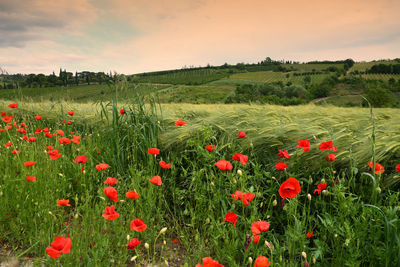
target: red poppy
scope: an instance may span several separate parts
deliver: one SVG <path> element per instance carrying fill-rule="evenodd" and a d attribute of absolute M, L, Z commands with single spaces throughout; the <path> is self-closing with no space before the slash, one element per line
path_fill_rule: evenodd
<path fill-rule="evenodd" d="M 87 160 L 86 156 L 82 155 L 78 156 L 77 156 L 75 160 L 74 159 L 73 163 L 79 163 L 83 164 L 87 162 Z"/>
<path fill-rule="evenodd" d="M 70 238 L 68 238 L 57 236 L 59 237 L 55 237 L 54 241 L 51 243 L 51 247 L 49 247 L 45 249 L 49 256 L 55 259 L 59 257 L 61 254 L 62 253 L 67 254 L 70 252 L 71 244 L 72 243 Z"/>
<path fill-rule="evenodd" d="M 67 121 L 67 125 L 71 125 L 73 123 L 71 121 Z"/>
<path fill-rule="evenodd" d="M 6 123 L 8 123 L 15 117 L 13 116 L 5 116 L 1 119 Z"/>
<path fill-rule="evenodd" d="M 153 184 L 158 185 L 162 185 L 162 181 L 160 176 L 155 176 L 150 179 L 148 180 Z"/>
<path fill-rule="evenodd" d="M 375 163 L 375 174 L 381 174 L 385 171 L 384 167 L 380 164 L 376 162 Z M 373 164 L 374 163 L 370 162 L 368 164 L 371 169 L 373 165 Z"/>
<path fill-rule="evenodd" d="M 106 206 L 105 209 L 105 213 L 101 215 L 106 219 L 109 220 L 114 220 L 118 218 L 119 217 L 119 213 L 116 212 L 115 209 L 114 205 L 108 206 L 110 207 Z"/>
<path fill-rule="evenodd" d="M 51 138 L 53 135 L 51 133 L 47 132 L 45 132 L 45 136 L 48 138 Z"/>
<path fill-rule="evenodd" d="M 135 191 L 129 191 L 126 193 L 126 197 L 130 199 L 135 199 L 139 198 L 139 194 Z"/>
<path fill-rule="evenodd" d="M 57 200 L 57 206 L 70 206 L 68 198 L 67 200 L 63 199 L 61 200 Z"/>
<path fill-rule="evenodd" d="M 283 162 L 278 162 L 275 166 L 276 169 L 282 171 L 286 169 L 287 168 L 287 164 L 286 164 Z"/>
<path fill-rule="evenodd" d="M 98 150 L 97 153 L 98 155 L 102 153 Z"/>
<path fill-rule="evenodd" d="M 74 111 L 70 111 L 69 110 L 68 115 L 73 116 L 74 115 Z"/>
<path fill-rule="evenodd" d="M 12 146 L 14 144 L 11 142 L 6 142 L 8 143 L 4 144 L 4 148 L 5 146 L 7 148 Z"/>
<path fill-rule="evenodd" d="M 314 195 L 317 191 L 318 195 L 320 194 L 322 190 L 326 189 L 327 185 L 327 183 L 321 183 L 317 185 L 317 189 L 314 190 Z"/>
<path fill-rule="evenodd" d="M 279 158 L 284 158 L 289 159 L 290 157 L 290 155 L 289 155 L 287 150 L 281 151 L 279 148 L 279 151 L 277 155 L 279 155 Z"/>
<path fill-rule="evenodd" d="M 36 164 L 36 162 L 32 161 L 28 161 L 24 163 L 25 168 L 26 167 L 30 167 Z"/>
<path fill-rule="evenodd" d="M 60 151 L 57 149 L 53 149 L 55 150 L 50 150 L 47 152 L 51 160 L 55 160 L 59 158 L 61 155 L 61 153 L 57 153 Z"/>
<path fill-rule="evenodd" d="M 28 138 L 26 134 L 23 138 L 24 140 L 28 140 Z"/>
<path fill-rule="evenodd" d="M 254 243 L 258 243 L 260 239 L 261 235 L 259 233 L 258 235 L 254 235 L 252 239 Z"/>
<path fill-rule="evenodd" d="M 22 134 L 26 134 L 27 133 L 25 129 L 21 128 L 20 127 L 17 131 Z"/>
<path fill-rule="evenodd" d="M 159 155 L 160 153 L 160 149 L 154 148 L 149 148 L 147 152 L 150 154 L 155 155 Z"/>
<path fill-rule="evenodd" d="M 22 151 L 15 150 L 15 148 L 12 152 L 12 154 L 17 154 L 21 152 Z"/>
<path fill-rule="evenodd" d="M 110 167 L 108 164 L 104 163 L 99 163 L 101 164 L 96 165 L 96 169 L 99 171 L 104 170 Z"/>
<path fill-rule="evenodd" d="M 67 145 L 71 143 L 71 140 L 70 139 L 65 137 L 62 137 L 58 139 L 59 143 L 62 144 Z"/>
<path fill-rule="evenodd" d="M 174 243 L 178 243 L 180 241 L 176 238 L 171 241 Z"/>
<path fill-rule="evenodd" d="M 171 169 L 171 165 L 169 162 L 168 164 L 164 162 L 166 161 L 160 161 L 159 164 L 163 169 Z"/>
<path fill-rule="evenodd" d="M 49 130 L 49 128 L 45 127 L 47 128 L 42 129 L 43 132 L 48 132 Z"/>
<path fill-rule="evenodd" d="M 239 132 L 237 136 L 240 138 L 242 138 L 246 137 L 246 133 L 244 132 Z"/>
<path fill-rule="evenodd" d="M 3 117 L 7 115 L 6 112 L 2 112 L 1 115 L 1 117 Z"/>
<path fill-rule="evenodd" d="M 42 118 L 42 116 L 35 116 L 36 121 L 37 120 L 41 120 Z"/>
<path fill-rule="evenodd" d="M 251 231 L 253 234 L 254 235 L 258 235 L 262 232 L 264 232 L 268 231 L 270 224 L 268 222 L 264 221 L 255 221 L 257 222 L 253 222 L 251 226 Z"/>
<path fill-rule="evenodd" d="M 331 161 L 331 162 L 335 160 L 335 154 L 331 153 L 326 156 L 326 160 Z"/>
<path fill-rule="evenodd" d="M 298 142 L 298 146 L 296 148 L 302 147 L 300 148 L 302 148 L 304 152 L 308 152 L 310 148 L 310 144 L 309 140 L 305 139 L 307 140 L 299 140 Z"/>
<path fill-rule="evenodd" d="M 252 202 L 253 198 L 254 200 L 255 194 L 249 192 L 245 193 L 241 192 L 243 191 L 236 190 L 234 194 L 231 194 L 231 195 L 234 200 L 238 200 L 238 199 L 242 201 L 244 205 L 244 206 L 248 206 L 251 200 Z"/>
<path fill-rule="evenodd" d="M 175 126 L 183 126 L 187 124 L 186 122 L 179 119 L 180 120 L 175 121 Z"/>
<path fill-rule="evenodd" d="M 268 259 L 267 257 L 263 256 L 258 256 L 255 261 L 254 267 L 269 267 L 271 263 Z"/>
<path fill-rule="evenodd" d="M 307 232 L 306 236 L 307 238 L 311 238 L 313 235 L 313 231 L 311 232 Z"/>
<path fill-rule="evenodd" d="M 213 259 L 209 257 L 206 257 L 202 259 L 202 264 L 198 264 L 194 267 L 224 267 L 224 265 L 220 264 L 219 263 L 217 260 L 213 260 Z"/>
<path fill-rule="evenodd" d="M 228 170 L 232 170 L 233 168 L 232 164 L 228 161 L 224 160 L 220 160 L 216 163 L 213 164 L 216 166 L 217 166 L 217 168 L 224 171 Z"/>
<path fill-rule="evenodd" d="M 80 140 L 81 138 L 82 137 L 73 135 L 73 139 L 72 137 L 71 141 L 76 144 L 80 144 Z"/>
<path fill-rule="evenodd" d="M 234 213 L 228 213 L 226 214 L 224 219 L 221 220 L 229 222 L 232 223 L 235 227 L 235 225 L 237 222 L 237 218 L 238 216 Z"/>
<path fill-rule="evenodd" d="M 299 181 L 295 178 L 293 177 L 291 177 L 289 178 L 281 184 L 279 191 L 280 196 L 284 199 L 288 198 L 292 198 L 296 197 L 299 192 L 300 194 L 301 189 Z"/>
<path fill-rule="evenodd" d="M 214 151 L 212 150 L 215 149 L 216 146 L 214 145 L 208 144 L 210 145 L 205 146 L 205 150 L 206 149 L 210 152 Z"/>
<path fill-rule="evenodd" d="M 137 238 L 133 238 L 132 241 L 131 239 L 127 246 L 128 249 L 133 250 L 143 241 L 139 241 Z"/>
<path fill-rule="evenodd" d="M 60 130 L 56 130 L 56 136 L 63 136 L 64 135 L 64 131 Z"/>
<path fill-rule="evenodd" d="M 320 152 L 321 151 L 328 150 L 337 151 L 337 147 L 333 147 L 333 143 L 330 139 L 330 141 L 324 142 L 321 143 L 319 147 Z"/>
<path fill-rule="evenodd" d="M 395 168 L 396 171 L 399 172 L 400 172 L 400 164 L 397 164 Z"/>
<path fill-rule="evenodd" d="M 13 108 L 17 108 L 17 103 L 12 103 L 8 105 L 8 107 Z"/>
<path fill-rule="evenodd" d="M 107 177 L 107 178 L 104 183 L 109 185 L 112 186 L 116 184 L 117 183 L 117 179 L 112 177 Z"/>
<path fill-rule="evenodd" d="M 26 180 L 33 182 L 37 181 L 36 180 L 36 177 L 32 176 L 28 176 L 27 175 Z"/>
<path fill-rule="evenodd" d="M 147 227 L 147 226 L 142 219 L 135 219 L 131 221 L 130 225 L 130 229 L 134 231 L 140 232 L 145 230 Z"/>
<path fill-rule="evenodd" d="M 113 187 L 109 186 L 104 189 L 104 193 L 105 193 L 107 197 L 115 202 L 118 202 L 118 197 L 117 190 Z"/>
<path fill-rule="evenodd" d="M 120 110 L 120 114 L 123 115 L 125 114 L 125 112 L 124 108 L 121 108 Z"/>
<path fill-rule="evenodd" d="M 241 154 L 237 153 L 236 153 L 232 156 L 232 160 L 236 161 L 240 161 L 241 164 L 246 165 L 246 164 L 248 160 L 248 156 L 246 155 Z"/>

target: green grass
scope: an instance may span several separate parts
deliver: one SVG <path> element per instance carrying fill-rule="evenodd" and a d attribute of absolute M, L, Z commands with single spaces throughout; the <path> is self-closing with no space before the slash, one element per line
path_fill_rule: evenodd
<path fill-rule="evenodd" d="M 360 71 L 364 72 L 368 69 L 370 69 L 373 65 L 380 64 L 392 64 L 396 62 L 394 61 L 374 61 L 370 62 L 357 62 L 347 71 L 349 72 L 356 71 Z"/>
<path fill-rule="evenodd" d="M 397 81 L 400 80 L 400 75 L 398 74 L 362 74 L 361 77 L 368 80 L 382 80 L 387 81 L 392 78 L 393 78 Z"/>

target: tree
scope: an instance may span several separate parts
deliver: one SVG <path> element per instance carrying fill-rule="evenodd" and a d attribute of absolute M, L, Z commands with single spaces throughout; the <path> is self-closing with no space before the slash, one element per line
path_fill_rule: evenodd
<path fill-rule="evenodd" d="M 389 106 L 393 103 L 395 98 L 393 94 L 388 89 L 384 88 L 378 88 L 380 87 L 376 88 L 369 88 L 366 93 L 366 97 L 373 107 L 380 107 Z"/>

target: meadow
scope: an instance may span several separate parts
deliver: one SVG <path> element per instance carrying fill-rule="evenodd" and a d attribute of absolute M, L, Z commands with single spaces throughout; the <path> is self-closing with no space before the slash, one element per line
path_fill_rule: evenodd
<path fill-rule="evenodd" d="M 82 102 L 59 98 L 38 102 L 36 98 L 12 97 L 0 101 L 2 115 L 0 137 L 0 159 L 4 174 L 0 178 L 0 242 L 12 249 L 17 258 L 41 266 L 148 266 L 152 263 L 164 266 L 394 266 L 400 265 L 399 210 L 400 133 L 398 127 L 400 116 L 396 109 L 341 108 L 332 106 L 305 105 L 293 107 L 266 105 L 220 105 L 166 104 L 125 83 L 110 87 L 109 97 Z M 153 91 L 170 90 L 166 86 Z"/>

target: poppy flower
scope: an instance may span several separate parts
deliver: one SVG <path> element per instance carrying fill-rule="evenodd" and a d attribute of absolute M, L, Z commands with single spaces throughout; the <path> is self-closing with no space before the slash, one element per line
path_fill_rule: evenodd
<path fill-rule="evenodd" d="M 232 156 L 232 160 L 236 161 L 240 161 L 241 164 L 246 165 L 246 164 L 248 160 L 248 156 L 246 155 L 241 154 L 237 153 L 236 153 Z"/>
<path fill-rule="evenodd" d="M 140 232 L 145 230 L 147 227 L 147 226 L 142 219 L 135 219 L 131 221 L 130 225 L 130 229 L 134 231 Z"/>
<path fill-rule="evenodd" d="M 6 123 L 8 123 L 15 117 L 13 116 L 5 116 L 1 119 Z"/>
<path fill-rule="evenodd" d="M 83 164 L 87 162 L 87 160 L 86 156 L 82 155 L 78 156 L 76 158 L 73 162 L 74 163 L 79 163 Z"/>
<path fill-rule="evenodd" d="M 269 267 L 271 263 L 268 259 L 267 257 L 263 256 L 258 256 L 255 261 L 254 267 Z"/>
<path fill-rule="evenodd" d="M 171 165 L 169 162 L 168 164 L 164 162 L 166 161 L 160 161 L 159 164 L 163 169 L 171 169 Z"/>
<path fill-rule="evenodd" d="M 255 221 L 257 222 L 253 222 L 251 226 L 251 231 L 253 234 L 254 235 L 258 235 L 262 232 L 264 232 L 268 231 L 270 224 L 268 222 L 264 221 Z"/>
<path fill-rule="evenodd" d="M 139 198 L 139 194 L 135 191 L 129 191 L 126 193 L 126 197 L 130 199 L 135 199 Z"/>
<path fill-rule="evenodd" d="M 176 238 L 171 241 L 174 243 L 178 243 L 180 241 Z"/>
<path fill-rule="evenodd" d="M 224 171 L 228 170 L 232 170 L 233 168 L 232 164 L 228 161 L 224 160 L 220 160 L 216 163 L 213 164 L 216 166 L 217 166 L 217 168 Z"/>
<path fill-rule="evenodd" d="M 275 166 L 276 169 L 282 171 L 286 169 L 287 168 L 287 164 L 286 164 L 283 162 L 278 162 Z"/>
<path fill-rule="evenodd" d="M 375 174 L 381 174 L 385 171 L 384 167 L 380 164 L 376 162 L 375 163 Z M 373 165 L 373 164 L 374 163 L 370 162 L 368 164 L 371 169 Z"/>
<path fill-rule="evenodd" d="M 51 247 L 49 247 L 45 249 L 49 256 L 55 259 L 59 257 L 61 254 L 62 253 L 67 254 L 70 252 L 71 244 L 72 243 L 70 238 L 68 238 L 57 236 L 59 237 L 55 237 L 54 241 L 51 243 Z"/>
<path fill-rule="evenodd" d="M 99 171 L 104 170 L 110 167 L 108 164 L 104 163 L 99 163 L 101 164 L 96 165 L 96 169 Z"/>
<path fill-rule="evenodd" d="M 159 155 L 160 153 L 160 149 L 154 148 L 149 148 L 147 152 L 150 154 L 155 155 Z"/>
<path fill-rule="evenodd" d="M 8 107 L 13 108 L 17 108 L 17 103 L 12 103 L 8 105 Z"/>
<path fill-rule="evenodd" d="M 399 172 L 400 172 L 400 164 L 397 164 L 395 168 L 396 171 Z"/>
<path fill-rule="evenodd" d="M 74 111 L 70 111 L 69 110 L 68 115 L 73 116 L 74 115 Z"/>
<path fill-rule="evenodd" d="M 45 136 L 48 138 L 54 137 L 53 136 L 51 133 L 47 132 L 45 132 Z"/>
<path fill-rule="evenodd" d="M 216 146 L 214 145 L 208 144 L 210 145 L 205 146 L 205 149 L 209 151 L 210 152 L 214 151 L 212 150 L 215 149 Z"/>
<path fill-rule="evenodd" d="M 24 140 L 28 140 L 28 138 L 26 134 L 23 138 Z"/>
<path fill-rule="evenodd" d="M 45 132 L 49 132 L 49 128 L 45 127 L 47 128 L 43 128 L 42 131 Z"/>
<path fill-rule="evenodd" d="M 331 161 L 331 162 L 335 160 L 335 154 L 331 153 L 326 156 L 326 160 Z"/>
<path fill-rule="evenodd" d="M 12 146 L 14 144 L 11 142 L 6 142 L 8 143 L 4 144 L 4 148 L 5 146 L 7 148 Z"/>
<path fill-rule="evenodd" d="M 76 144 L 80 144 L 80 140 L 81 138 L 82 137 L 73 135 L 73 139 L 72 137 L 71 141 Z"/>
<path fill-rule="evenodd" d="M 143 241 L 140 241 L 136 238 L 132 238 L 134 239 L 131 239 L 127 246 L 128 249 L 133 250 Z"/>
<path fill-rule="evenodd" d="M 109 185 L 112 186 L 116 184 L 117 183 L 117 179 L 112 177 L 107 177 L 107 178 L 104 183 Z"/>
<path fill-rule="evenodd" d="M 2 112 L 1 115 L 1 117 L 3 117 L 7 115 L 6 112 Z"/>
<path fill-rule="evenodd" d="M 313 231 L 311 232 L 307 232 L 306 237 L 307 238 L 311 238 L 313 235 Z"/>
<path fill-rule="evenodd" d="M 50 150 L 47 152 L 51 160 L 55 160 L 59 158 L 62 154 L 57 152 L 59 152 L 59 150 L 57 149 L 52 149 L 54 150 Z"/>
<path fill-rule="evenodd" d="M 279 151 L 277 155 L 279 155 L 279 158 L 284 158 L 289 159 L 290 157 L 290 155 L 289 155 L 287 150 L 281 151 L 279 148 Z"/>
<path fill-rule="evenodd" d="M 68 198 L 67 200 L 61 199 L 63 200 L 57 200 L 57 206 L 70 206 Z"/>
<path fill-rule="evenodd" d="M 36 180 L 36 177 L 32 176 L 28 176 L 27 175 L 26 180 L 33 182 L 37 181 Z"/>
<path fill-rule="evenodd" d="M 25 129 L 21 128 L 20 127 L 17 131 L 22 134 L 26 134 L 27 133 Z"/>
<path fill-rule="evenodd" d="M 36 121 L 37 120 L 41 120 L 42 118 L 42 116 L 35 116 Z"/>
<path fill-rule="evenodd" d="M 26 167 L 30 167 L 36 164 L 36 162 L 32 161 L 28 161 L 24 163 L 25 168 Z"/>
<path fill-rule="evenodd" d="M 113 187 L 109 186 L 104 189 L 104 193 L 105 193 L 107 197 L 115 202 L 118 202 L 118 197 L 117 190 Z"/>
<path fill-rule="evenodd" d="M 65 145 L 67 145 L 71 143 L 71 140 L 70 139 L 65 137 L 62 137 L 58 139 L 59 143 Z"/>
<path fill-rule="evenodd" d="M 97 154 L 100 155 L 101 153 L 101 151 L 97 150 Z"/>
<path fill-rule="evenodd" d="M 186 122 L 179 119 L 180 120 L 175 121 L 175 126 L 183 126 L 187 124 Z"/>
<path fill-rule="evenodd" d="M 246 137 L 246 133 L 244 132 L 240 132 L 236 135 L 240 138 L 242 138 Z"/>
<path fill-rule="evenodd" d="M 326 189 L 327 185 L 327 183 L 321 183 L 317 185 L 317 189 L 314 190 L 314 195 L 317 191 L 318 195 L 320 194 L 322 190 Z"/>
<path fill-rule="evenodd" d="M 119 213 L 116 212 L 115 209 L 114 205 L 107 207 L 106 205 L 105 209 L 105 213 L 101 215 L 106 219 L 109 220 L 114 220 L 118 218 L 119 217 Z"/>
<path fill-rule="evenodd" d="M 323 142 L 319 145 L 319 150 L 321 151 L 328 150 L 337 151 L 337 147 L 333 147 L 333 142 L 330 140 L 331 141 Z"/>
<path fill-rule="evenodd" d="M 296 197 L 299 192 L 300 194 L 301 189 L 299 181 L 295 178 L 293 177 L 291 177 L 289 178 L 281 184 L 279 191 L 280 196 L 284 199 L 288 198 L 292 198 Z"/>
<path fill-rule="evenodd" d="M 64 131 L 60 130 L 56 130 L 56 136 L 63 136 L 64 135 Z"/>
<path fill-rule="evenodd" d="M 15 150 L 15 148 L 12 152 L 12 154 L 17 154 L 21 152 L 22 151 Z"/>
<path fill-rule="evenodd" d="M 214 260 L 210 257 L 206 257 L 202 259 L 202 264 L 198 264 L 194 267 L 224 267 L 224 265 L 220 264 L 219 263 L 217 260 Z"/>
<path fill-rule="evenodd" d="M 228 213 L 226 214 L 224 219 L 221 220 L 229 222 L 232 223 L 235 227 L 235 225 L 237 222 L 237 218 L 238 216 L 234 213 Z"/>
<path fill-rule="evenodd" d="M 254 243 L 258 243 L 260 239 L 261 235 L 259 233 L 258 235 L 254 235 L 252 238 L 252 239 Z"/>
<path fill-rule="evenodd" d="M 155 176 L 150 179 L 149 180 L 152 184 L 157 185 L 162 185 L 162 181 L 160 176 Z"/>
<path fill-rule="evenodd" d="M 236 190 L 234 194 L 231 194 L 231 195 L 234 200 L 238 200 L 238 199 L 242 201 L 244 205 L 244 206 L 248 206 L 251 200 L 252 202 L 253 198 L 254 200 L 255 194 L 249 192 L 245 193 L 241 192 L 243 191 Z"/>
<path fill-rule="evenodd" d="M 65 122 L 68 124 L 66 125 L 71 125 L 73 123 L 70 121 Z"/>
<path fill-rule="evenodd" d="M 309 140 L 305 139 L 307 140 L 299 140 L 298 142 L 298 146 L 296 148 L 302 147 L 300 148 L 302 148 L 304 152 L 308 152 L 310 148 L 310 144 Z"/>
<path fill-rule="evenodd" d="M 125 112 L 124 108 L 121 108 L 120 110 L 120 114 L 123 115 L 125 114 Z"/>

